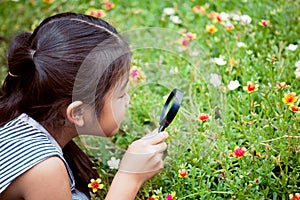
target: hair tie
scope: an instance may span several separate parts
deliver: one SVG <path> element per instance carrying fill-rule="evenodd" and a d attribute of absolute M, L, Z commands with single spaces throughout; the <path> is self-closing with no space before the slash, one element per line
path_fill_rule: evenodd
<path fill-rule="evenodd" d="M 8 73 L 10 76 L 16 78 L 21 76 L 13 74 L 10 72 L 10 71 Z"/>

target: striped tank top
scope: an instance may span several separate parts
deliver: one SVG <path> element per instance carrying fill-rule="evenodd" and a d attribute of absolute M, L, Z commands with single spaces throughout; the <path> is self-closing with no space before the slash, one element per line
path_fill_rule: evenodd
<path fill-rule="evenodd" d="M 72 193 L 72 200 L 88 200 L 87 196 L 75 189 L 75 184 L 74 177 L 71 170 L 63 156 L 62 150 L 53 137 L 37 122 L 26 114 L 21 114 L 20 116 L 9 122 L 0 128 L 0 194 L 18 177 L 37 164 L 52 156 L 56 156 L 63 160 L 69 175 L 70 182 L 70 186 Z"/>

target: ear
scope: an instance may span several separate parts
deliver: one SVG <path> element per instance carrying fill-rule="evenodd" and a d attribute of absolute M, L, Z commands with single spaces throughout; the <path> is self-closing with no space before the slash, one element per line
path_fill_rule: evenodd
<path fill-rule="evenodd" d="M 66 112 L 68 120 L 73 124 L 80 127 L 84 126 L 85 122 L 84 123 L 84 118 L 82 108 L 83 102 L 81 101 L 75 101 L 68 105 Z"/>

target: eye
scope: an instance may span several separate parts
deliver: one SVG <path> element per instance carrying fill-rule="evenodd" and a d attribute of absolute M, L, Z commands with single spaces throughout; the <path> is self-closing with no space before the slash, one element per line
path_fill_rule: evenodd
<path fill-rule="evenodd" d="M 118 98 L 124 98 L 125 97 L 127 93 L 124 93 L 123 95 Z"/>

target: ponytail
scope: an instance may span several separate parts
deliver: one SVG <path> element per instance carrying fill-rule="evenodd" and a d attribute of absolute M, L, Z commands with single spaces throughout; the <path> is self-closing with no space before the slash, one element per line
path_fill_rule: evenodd
<path fill-rule="evenodd" d="M 97 172 L 95 168 L 94 170 L 93 164 L 87 154 L 83 152 L 73 140 L 71 140 L 63 149 L 64 157 L 69 165 L 73 173 L 75 179 L 76 187 L 79 190 L 84 193 L 88 196 L 90 196 L 88 185 L 88 184 L 92 178 L 95 179 L 99 177 L 99 176 Z"/>

